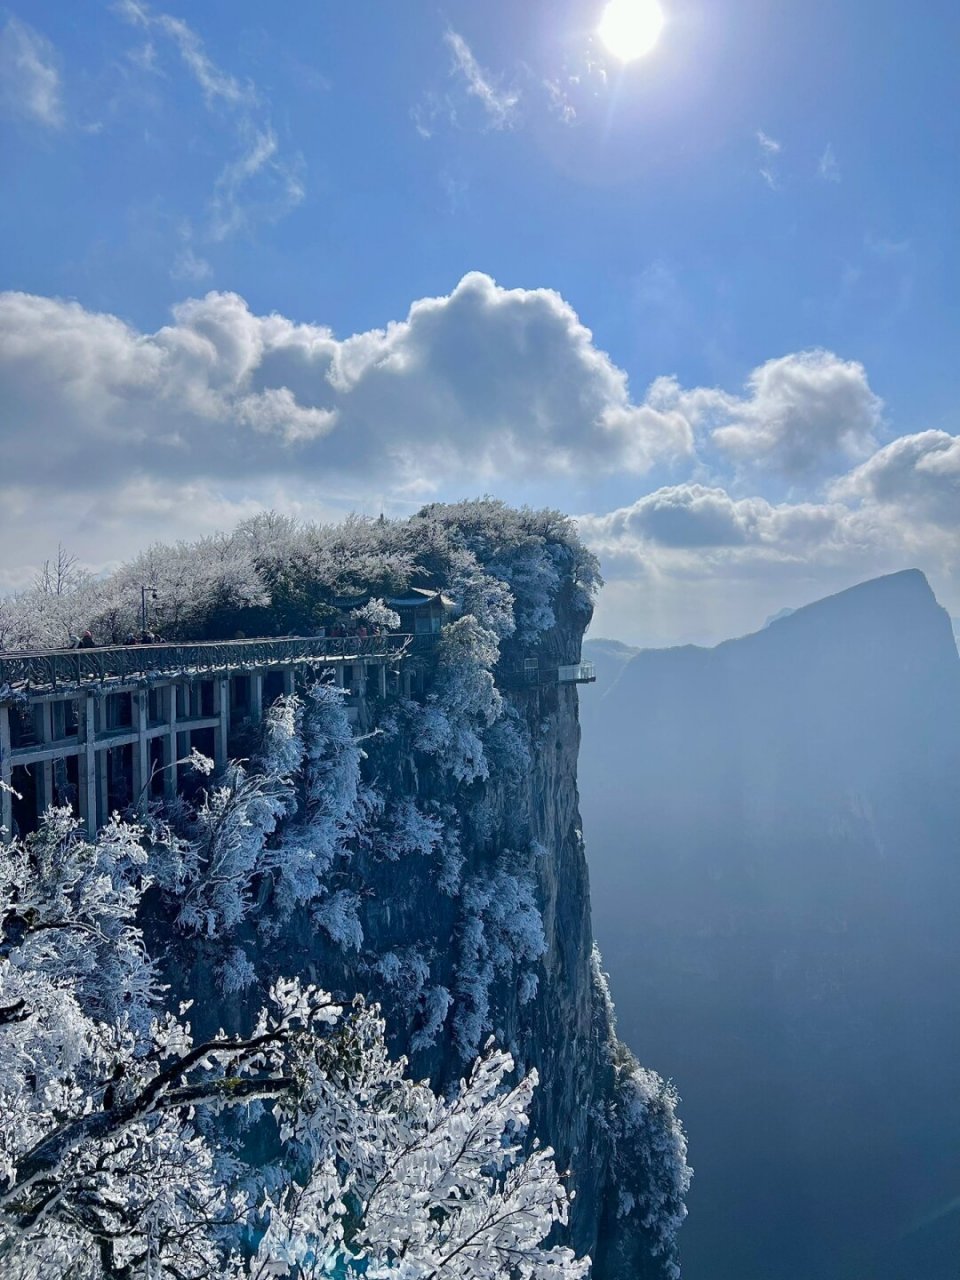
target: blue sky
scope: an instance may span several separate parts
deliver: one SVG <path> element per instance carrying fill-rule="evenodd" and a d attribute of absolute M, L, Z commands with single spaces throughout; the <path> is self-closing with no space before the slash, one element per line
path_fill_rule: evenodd
<path fill-rule="evenodd" d="M 960 45 L 960 10 L 946 3 L 661 0 L 666 20 L 659 43 L 647 57 L 623 66 L 595 36 L 603 2 L 339 3 L 32 3 L 0 8 L 0 124 L 6 195 L 0 205 L 0 440 L 0 587 L 16 588 L 60 539 L 97 567 L 158 538 L 209 532 L 264 504 L 326 519 L 352 507 L 403 514 L 424 500 L 486 491 L 579 514 L 609 578 L 596 628 L 639 643 L 708 642 L 761 624 L 767 614 L 879 573 L 918 563 L 952 613 L 960 615 L 960 444 L 955 389 L 958 157 L 955 52 Z"/>

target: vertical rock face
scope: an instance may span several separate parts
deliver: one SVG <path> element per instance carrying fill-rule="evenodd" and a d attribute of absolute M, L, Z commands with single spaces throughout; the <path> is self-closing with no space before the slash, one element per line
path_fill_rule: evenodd
<path fill-rule="evenodd" d="M 416 562 L 432 564 L 425 584 L 450 590 L 458 609 L 423 664 L 415 695 L 370 703 L 358 759 L 336 698 L 304 699 L 298 807 L 269 838 L 271 867 L 239 942 L 261 986 L 274 975 L 298 973 L 340 994 L 361 992 L 383 1004 L 393 1049 L 409 1056 L 412 1072 L 442 1089 L 460 1077 L 491 1036 L 513 1053 L 519 1071 L 538 1071 L 532 1132 L 554 1150 L 575 1194 L 566 1235 L 579 1253 L 592 1255 L 596 1280 L 671 1280 L 679 1274 L 675 1239 L 689 1175 L 673 1094 L 658 1076 L 644 1070 L 616 1038 L 611 1000 L 594 948 L 577 785 L 579 732 L 577 686 L 558 682 L 558 667 L 579 661 L 595 566 L 556 513 L 507 513 L 496 503 L 426 511 L 414 521 Z M 259 991 L 225 997 L 210 979 L 216 970 L 204 956 L 194 985 L 213 1025 L 242 1021 L 244 1007 L 259 1004 Z M 286 910 L 294 875 L 317 885 Z M 369 532 L 396 544 L 410 529 L 377 525 Z M 284 888 L 285 866 L 297 868 Z"/>
<path fill-rule="evenodd" d="M 507 767 L 492 735 L 487 742 L 490 774 L 466 786 L 451 781 L 444 759 L 427 758 L 417 747 L 418 718 L 412 709 L 373 726 L 364 773 L 377 786 L 385 811 L 413 799 L 423 811 L 441 812 L 447 834 L 455 832 L 462 863 L 457 890 L 439 889 L 431 869 L 410 856 L 392 860 L 361 852 L 353 856 L 351 883 L 360 888 L 363 947 L 346 953 L 303 921 L 294 934 L 310 940 L 299 956 L 322 983 L 346 991 L 359 990 L 384 1003 L 395 1049 L 410 1056 L 413 1072 L 442 1085 L 458 1078 L 490 1034 L 510 1049 L 523 1073 L 534 1068 L 539 1075 L 532 1129 L 543 1143 L 553 1147 L 575 1193 L 568 1236 L 578 1253 L 592 1256 L 596 1280 L 640 1280 L 677 1276 L 675 1240 L 687 1178 L 683 1139 L 670 1096 L 657 1076 L 642 1070 L 616 1037 L 612 1007 L 594 952 L 588 876 L 580 819 L 577 774 L 580 739 L 577 685 L 557 683 L 556 667 L 579 661 L 583 631 L 590 616 L 562 589 L 554 627 L 541 636 L 538 651 L 541 683 L 529 685 L 513 679 L 516 655 L 506 650 L 498 680 L 504 700 L 503 722 L 511 726 L 524 753 L 522 765 Z M 411 1002 L 408 973 L 392 983 L 382 957 L 391 954 L 409 966 L 412 952 L 430 966 L 423 992 Z M 423 1034 L 428 989 L 450 993 L 450 1011 L 428 1044 Z M 472 1039 L 464 1029 L 476 1009 L 478 968 L 487 1008 Z M 289 971 L 291 958 L 272 949 L 276 972 Z M 528 948 L 526 934 L 542 927 L 542 941 Z M 530 887 L 530 898 L 515 897 L 516 884 Z"/>
<path fill-rule="evenodd" d="M 685 1249 L 686 1272 L 696 1280 L 832 1280 L 954 1277 L 960 1240 L 955 1212 L 960 1004 L 953 989 L 960 874 L 960 663 L 948 620 L 921 573 L 910 571 L 870 582 L 776 620 L 763 631 L 707 650 L 600 651 L 611 680 L 585 707 L 582 777 L 597 929 L 620 992 L 621 1025 L 682 1088 L 698 1173 Z"/>

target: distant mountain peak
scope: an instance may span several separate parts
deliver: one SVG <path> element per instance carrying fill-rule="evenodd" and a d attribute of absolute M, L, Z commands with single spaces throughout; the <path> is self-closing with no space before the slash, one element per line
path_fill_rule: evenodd
<path fill-rule="evenodd" d="M 842 622 L 845 629 L 865 632 L 877 630 L 892 635 L 918 634 L 918 627 L 939 639 L 946 638 L 952 631 L 949 616 L 939 604 L 924 573 L 920 569 L 912 568 L 870 579 L 801 607 L 768 622 L 763 631 L 754 635 L 786 632 Z"/>
<path fill-rule="evenodd" d="M 866 606 L 888 608 L 894 600 L 901 604 L 931 604 L 938 607 L 934 594 L 924 573 L 917 568 L 910 568 L 869 579 L 798 608 L 785 607 L 766 619 L 764 629 L 791 618 L 819 610 Z"/>

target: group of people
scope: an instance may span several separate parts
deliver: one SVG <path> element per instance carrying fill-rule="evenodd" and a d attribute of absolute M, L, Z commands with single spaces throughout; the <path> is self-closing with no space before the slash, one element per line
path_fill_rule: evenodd
<path fill-rule="evenodd" d="M 145 629 L 139 635 L 133 632 L 129 633 L 123 642 L 124 645 L 151 645 L 161 643 L 161 638 L 151 631 Z M 88 649 L 98 647 L 90 629 L 84 631 L 81 635 L 71 634 L 69 638 L 69 648 L 74 649 Z"/>

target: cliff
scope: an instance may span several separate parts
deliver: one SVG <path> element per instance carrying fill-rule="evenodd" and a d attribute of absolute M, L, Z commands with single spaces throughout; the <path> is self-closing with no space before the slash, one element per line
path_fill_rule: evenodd
<path fill-rule="evenodd" d="M 459 1078 L 490 1036 L 513 1053 L 521 1072 L 538 1071 L 532 1130 L 554 1149 L 575 1193 L 568 1238 L 579 1253 L 592 1255 L 596 1280 L 652 1280 L 679 1275 L 676 1240 L 689 1173 L 672 1090 L 653 1072 L 645 1071 L 617 1039 L 609 994 L 594 947 L 577 786 L 579 731 L 577 686 L 558 680 L 558 667 L 579 661 L 583 633 L 590 617 L 595 567 L 564 520 L 552 513 L 513 513 L 492 502 L 429 509 L 414 521 L 376 524 L 376 567 L 411 541 L 417 560 L 409 580 L 450 592 L 457 616 L 414 662 L 413 693 L 368 701 L 358 742 L 332 690 L 301 691 L 296 798 L 264 843 L 271 872 L 252 875 L 242 925 L 214 939 L 172 931 L 161 902 L 153 927 L 167 945 L 167 971 L 177 991 L 195 994 L 200 1025 L 240 1027 L 274 975 L 300 974 L 346 996 L 361 991 L 385 1008 L 392 1049 L 409 1056 L 413 1073 L 443 1088 Z"/>
<path fill-rule="evenodd" d="M 620 995 L 621 1026 L 683 1092 L 698 1173 L 685 1240 L 685 1272 L 695 1280 L 785 1280 L 953 1276 L 960 1238 L 952 1203 L 960 1052 L 957 998 L 943 976 L 953 965 L 960 886 L 960 663 L 947 616 L 917 570 L 871 581 L 775 620 L 762 631 L 715 647 L 598 654 L 598 672 L 610 681 L 585 708 L 581 775 L 597 931 Z"/>

